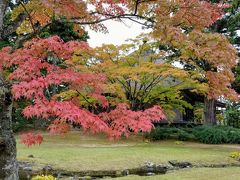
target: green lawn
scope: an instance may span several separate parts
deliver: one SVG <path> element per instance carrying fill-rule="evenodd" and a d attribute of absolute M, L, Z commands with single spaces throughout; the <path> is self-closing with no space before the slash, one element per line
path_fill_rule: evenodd
<path fill-rule="evenodd" d="M 137 167 L 147 161 L 151 161 L 155 163 L 165 163 L 169 160 L 189 161 L 198 164 L 213 164 L 232 163 L 236 163 L 237 161 L 229 157 L 229 152 L 240 150 L 239 146 L 235 145 L 209 145 L 187 142 L 178 146 L 174 141 L 164 141 L 153 143 L 145 143 L 141 137 L 132 137 L 128 140 L 110 141 L 103 136 L 86 136 L 79 132 L 74 132 L 63 137 L 59 136 L 50 136 L 46 134 L 44 143 L 39 146 L 34 146 L 30 148 L 26 147 L 18 142 L 17 144 L 18 152 L 18 160 L 23 161 L 34 161 L 36 164 L 41 165 L 50 164 L 56 169 L 61 169 L 74 171 L 93 170 L 111 170 L 132 168 Z M 28 155 L 33 155 L 35 158 L 28 158 Z M 201 174 L 200 170 L 197 171 Z M 171 174 L 167 175 L 171 177 Z M 181 174 L 181 172 L 176 172 Z"/>
<path fill-rule="evenodd" d="M 240 180 L 240 167 L 233 167 L 229 168 L 202 168 L 184 169 L 180 170 L 167 173 L 167 174 L 162 175 L 145 177 L 135 176 L 129 176 L 121 178 L 110 178 L 107 180 L 140 180 L 138 179 L 145 180 Z"/>

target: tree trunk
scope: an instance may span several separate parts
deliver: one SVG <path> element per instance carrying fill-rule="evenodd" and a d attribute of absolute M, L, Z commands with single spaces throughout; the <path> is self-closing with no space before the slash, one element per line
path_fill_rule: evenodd
<path fill-rule="evenodd" d="M 0 179 L 3 180 L 17 180 L 18 178 L 18 170 L 16 158 L 16 144 L 15 139 L 13 135 L 11 118 L 12 114 L 12 101 L 11 94 L 8 88 L 3 88 L 5 87 L 1 86 L 0 95 L 0 147 Z"/>
<path fill-rule="evenodd" d="M 0 180 L 18 180 L 18 168 L 16 158 L 16 144 L 12 129 L 12 98 L 11 93 L 9 87 L 5 82 L 3 77 L 1 73 L 0 74 Z M 1 0 L 0 3 L 0 42 L 2 38 L 3 26 L 3 20 L 5 13 L 9 0 Z"/>
<path fill-rule="evenodd" d="M 204 102 L 204 118 L 205 124 L 212 125 L 213 125 L 217 124 L 216 119 L 216 100 L 212 99 L 207 99 L 209 98 L 205 97 Z"/>
<path fill-rule="evenodd" d="M 3 28 L 3 21 L 6 9 L 7 9 L 8 1 L 9 0 L 1 0 L 0 3 L 0 36 L 1 34 L 0 39 L 1 40 Z"/>

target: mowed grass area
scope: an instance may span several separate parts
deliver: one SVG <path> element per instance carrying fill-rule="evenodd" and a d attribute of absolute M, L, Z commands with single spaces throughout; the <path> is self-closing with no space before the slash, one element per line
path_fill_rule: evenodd
<path fill-rule="evenodd" d="M 138 176 L 129 176 L 121 178 L 111 178 L 107 180 L 140 180 L 138 179 L 145 180 L 240 180 L 240 168 L 238 167 L 230 167 L 228 168 L 200 168 L 184 169 L 176 171 L 173 171 L 163 175 L 151 176 L 146 177 Z"/>
<path fill-rule="evenodd" d="M 45 134 L 45 142 L 39 146 L 34 146 L 29 148 L 19 143 L 19 140 L 17 140 L 18 155 L 17 156 L 18 160 L 23 161 L 32 161 L 41 166 L 48 164 L 52 166 L 56 169 L 60 169 L 72 171 L 97 170 L 118 170 L 131 168 L 140 166 L 146 161 L 151 161 L 155 163 L 166 163 L 170 160 L 188 161 L 197 164 L 214 164 L 237 163 L 237 161 L 229 157 L 229 153 L 233 151 L 240 151 L 239 145 L 208 145 L 196 143 L 186 142 L 183 144 L 178 145 L 173 141 L 145 142 L 142 137 L 133 136 L 126 140 L 113 141 L 109 141 L 105 136 L 101 135 L 94 136 L 86 135 L 80 132 L 74 132 L 68 133 L 65 137 L 59 136 L 52 136 Z M 33 155 L 35 158 L 28 158 L 29 155 Z M 201 169 L 197 170 L 201 175 Z M 229 171 L 234 170 L 230 168 Z"/>

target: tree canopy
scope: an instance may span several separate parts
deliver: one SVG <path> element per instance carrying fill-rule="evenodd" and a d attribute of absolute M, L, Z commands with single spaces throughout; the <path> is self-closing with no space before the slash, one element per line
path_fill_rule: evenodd
<path fill-rule="evenodd" d="M 67 132 L 71 123 L 79 123 L 85 130 L 102 131 L 113 137 L 119 137 L 123 135 L 128 135 L 131 130 L 135 132 L 148 131 L 152 128 L 152 122 L 161 120 L 165 117 L 161 108 L 155 105 L 160 105 L 164 108 L 178 106 L 189 106 L 181 97 L 181 90 L 188 89 L 202 93 L 209 99 L 216 99 L 222 96 L 233 99 L 238 99 L 237 95 L 231 87 L 234 77 L 231 70 L 236 64 L 236 50 L 223 35 L 208 31 L 209 27 L 215 23 L 224 14 L 223 10 L 229 6 L 223 3 L 212 3 L 208 1 L 190 0 L 179 0 L 175 1 L 157 0 L 89 0 L 85 1 L 67 0 L 58 1 L 54 0 L 28 1 L 17 1 L 7 15 L 8 20 L 1 32 L 1 38 L 15 42 L 15 48 L 3 48 L 0 54 L 2 67 L 5 72 L 5 78 L 13 82 L 12 91 L 15 99 L 22 97 L 30 100 L 30 104 L 24 109 L 23 114 L 27 117 L 35 116 L 53 119 L 49 129 L 55 132 Z M 119 21 L 126 19 L 130 20 L 152 30 L 148 35 L 148 39 L 135 40 L 131 44 L 119 46 L 107 45 L 94 49 L 90 48 L 86 42 L 82 42 L 80 37 L 86 34 L 85 27 L 87 26 L 96 31 L 107 32 L 107 28 L 101 23 L 111 19 Z M 62 37 L 64 41 L 57 36 L 49 37 L 52 34 L 58 34 L 52 28 L 62 24 L 72 32 Z M 189 69 L 174 66 L 178 62 Z M 123 111 L 129 112 L 130 116 L 123 116 Z M 101 105 L 101 112 L 95 110 Z M 122 104 L 129 102 L 130 106 Z M 48 37 L 46 40 L 39 37 Z"/>

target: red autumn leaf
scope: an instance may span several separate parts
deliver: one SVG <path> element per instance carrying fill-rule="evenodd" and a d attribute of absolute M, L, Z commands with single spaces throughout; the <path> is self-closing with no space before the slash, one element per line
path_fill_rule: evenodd
<path fill-rule="evenodd" d="M 34 134 L 31 132 L 28 133 L 20 135 L 21 143 L 22 143 L 26 145 L 29 147 L 36 144 L 40 145 L 41 144 L 43 140 L 43 136 L 39 134 Z"/>

